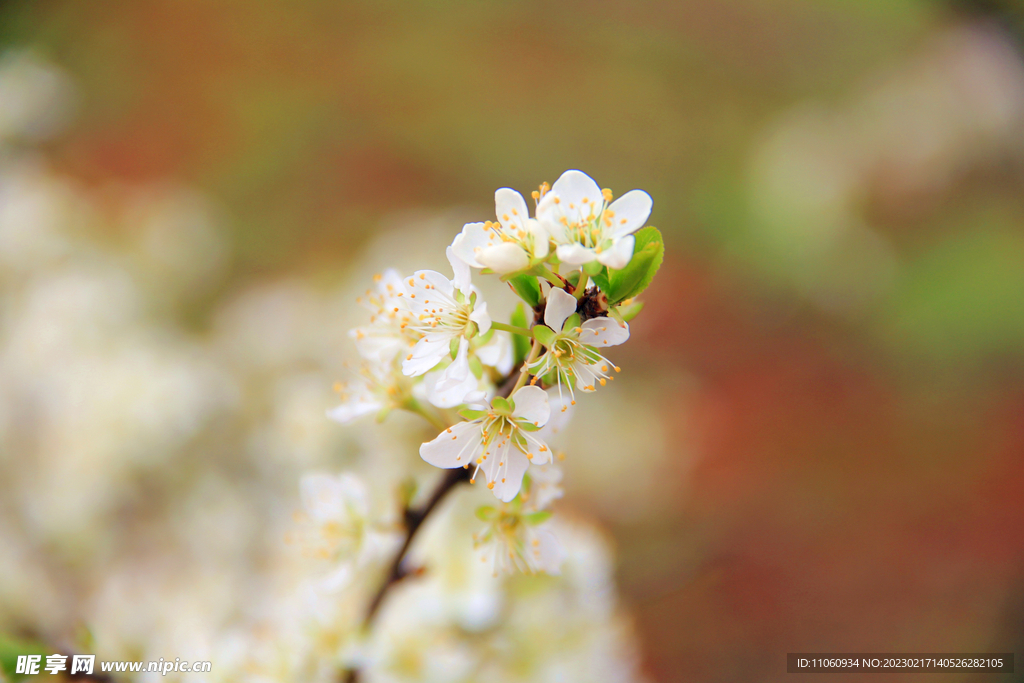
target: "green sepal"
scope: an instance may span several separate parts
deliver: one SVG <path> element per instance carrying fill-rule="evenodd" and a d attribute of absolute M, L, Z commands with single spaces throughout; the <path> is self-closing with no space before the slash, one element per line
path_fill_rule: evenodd
<path fill-rule="evenodd" d="M 562 328 L 563 332 L 571 330 L 581 325 L 581 317 L 578 313 L 574 313 L 567 317 L 564 323 Z"/>
<path fill-rule="evenodd" d="M 495 328 L 491 328 L 484 334 L 478 335 L 474 338 L 474 342 L 476 347 L 482 346 L 486 344 L 492 339 L 495 332 Z"/>
<path fill-rule="evenodd" d="M 493 521 L 498 513 L 497 509 L 492 506 L 481 506 L 475 510 L 475 515 L 480 521 L 487 522 Z"/>
<path fill-rule="evenodd" d="M 497 396 L 492 401 L 492 407 L 496 409 L 510 414 L 514 408 L 514 404 L 510 400 L 503 397 Z"/>
<path fill-rule="evenodd" d="M 607 293 L 610 288 L 608 268 L 604 267 L 596 273 L 595 273 L 590 276 L 592 280 L 603 292 Z"/>
<path fill-rule="evenodd" d="M 580 278 L 580 271 L 572 271 L 566 278 L 569 284 L 574 288 L 578 285 Z"/>
<path fill-rule="evenodd" d="M 476 410 L 467 408 L 459 411 L 458 410 L 458 414 L 466 420 L 470 421 L 479 419 L 485 416 L 487 413 L 486 411 Z"/>
<path fill-rule="evenodd" d="M 377 423 L 383 423 L 391 411 L 391 407 L 386 406 L 379 411 L 376 415 L 375 419 Z"/>
<path fill-rule="evenodd" d="M 524 301 L 532 308 L 537 306 L 541 300 L 541 291 L 540 286 L 535 276 L 523 273 L 515 276 L 509 279 L 508 283 L 520 298 Z"/>
<path fill-rule="evenodd" d="M 523 515 L 522 518 L 526 523 L 532 526 L 538 525 L 548 520 L 552 516 L 552 512 L 547 510 L 542 510 Z"/>
<path fill-rule="evenodd" d="M 595 260 L 583 265 L 583 269 L 589 277 L 593 277 L 598 274 L 603 270 L 604 270 L 605 266 L 598 261 Z"/>
<path fill-rule="evenodd" d="M 459 347 L 459 338 L 457 337 L 450 340 L 450 356 L 452 360 L 455 360 L 457 356 Z"/>
<path fill-rule="evenodd" d="M 633 256 L 625 268 L 618 270 L 609 269 L 607 287 L 602 286 L 602 290 L 606 293 L 609 303 L 613 305 L 638 295 L 651 283 L 663 260 L 664 248 L 662 237 L 657 228 L 649 226 L 635 233 L 635 243 Z"/>
<path fill-rule="evenodd" d="M 482 363 L 477 356 L 471 356 L 468 360 L 469 365 L 470 369 L 473 374 L 478 380 L 482 378 L 484 370 Z"/>
<path fill-rule="evenodd" d="M 629 322 L 636 317 L 644 307 L 644 301 L 633 301 L 626 305 L 622 305 L 616 308 L 610 309 L 609 314 L 613 311 L 625 322 Z"/>
<path fill-rule="evenodd" d="M 555 332 L 545 325 L 535 325 L 533 329 L 533 337 L 546 347 L 550 347 L 553 343 L 555 338 Z"/>
<path fill-rule="evenodd" d="M 513 367 L 519 367 L 528 355 L 530 348 L 530 342 L 528 338 L 517 334 L 512 334 L 512 339 L 514 354 L 514 363 Z M 511 316 L 510 320 L 510 324 L 517 327 L 528 328 L 529 326 L 525 309 L 522 302 L 518 303 Z"/>
<path fill-rule="evenodd" d="M 517 420 L 517 424 L 523 431 L 530 432 L 534 432 L 540 430 L 541 428 L 533 423 L 525 420 L 521 421 Z"/>

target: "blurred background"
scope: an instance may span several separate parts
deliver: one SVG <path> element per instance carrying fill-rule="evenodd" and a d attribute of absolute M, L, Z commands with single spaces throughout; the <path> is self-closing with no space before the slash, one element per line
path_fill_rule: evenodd
<path fill-rule="evenodd" d="M 494 189 L 509 185 L 524 193 L 577 167 L 619 194 L 638 186 L 650 192 L 668 253 L 628 343 L 614 357 L 623 375 L 579 409 L 567 458 L 564 508 L 600 521 L 616 548 L 618 589 L 635 622 L 643 670 L 652 681 L 783 680 L 786 652 L 1024 652 L 1024 25 L 1017 2 L 927 2 L 920 0 L 671 0 L 647 2 L 171 2 L 90 3 L 8 1 L 0 4 L 0 604 L 0 630 L 61 639 L 100 615 L 124 634 L 142 629 L 140 603 L 231 615 L 233 598 L 218 586 L 246 583 L 238 563 L 263 568 L 297 504 L 299 474 L 312 467 L 341 469 L 352 452 L 386 446 L 322 418 L 350 347 L 354 296 L 377 270 L 443 266 L 443 249 L 466 221 L 492 218 Z"/>

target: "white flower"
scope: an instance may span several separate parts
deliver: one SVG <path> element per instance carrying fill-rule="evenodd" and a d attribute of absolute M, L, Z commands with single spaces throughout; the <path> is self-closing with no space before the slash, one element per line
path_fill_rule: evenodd
<path fill-rule="evenodd" d="M 332 568 L 326 579 L 327 587 L 340 588 L 349 582 L 354 571 L 387 550 L 389 535 L 376 530 L 370 516 L 369 492 L 365 483 L 355 475 L 347 473 L 336 475 L 314 473 L 303 476 L 300 482 L 300 491 L 304 514 L 305 527 L 297 537 L 303 549 L 314 558 L 331 562 Z"/>
<path fill-rule="evenodd" d="M 500 188 L 495 194 L 497 222 L 479 222 L 466 224 L 451 245 L 457 256 L 473 267 L 489 268 L 498 273 L 507 273 L 527 269 L 534 260 L 542 260 L 547 257 L 549 250 L 549 236 L 537 219 L 530 218 L 526 202 L 520 193 L 510 188 Z"/>
<path fill-rule="evenodd" d="M 545 325 L 535 326 L 535 335 L 546 327 L 550 332 L 538 336 L 548 349 L 528 367 L 532 373 L 542 377 L 553 371 L 560 396 L 562 383 L 567 384 L 570 394 L 574 396 L 572 386 L 574 381 L 577 389 L 587 392 L 593 392 L 597 383 L 604 385 L 609 378 L 611 369 L 619 370 L 597 350 L 602 348 L 621 344 L 629 338 L 629 324 L 606 317 L 594 318 L 580 324 L 576 312 L 577 302 L 575 298 L 560 289 L 553 289 L 548 293 L 544 316 Z"/>
<path fill-rule="evenodd" d="M 408 395 L 408 381 L 397 372 L 397 366 L 390 370 L 388 366 L 364 362 L 360 368 L 358 377 L 350 382 L 340 382 L 335 385 L 335 390 L 340 394 L 341 404 L 327 411 L 327 417 L 343 425 L 364 416 L 399 407 Z"/>
<path fill-rule="evenodd" d="M 531 574 L 542 572 L 550 574 L 558 574 L 565 555 L 563 548 L 556 537 L 543 522 L 549 512 L 524 512 L 514 504 L 502 506 L 501 510 L 483 509 L 477 514 L 486 519 L 487 525 L 482 532 L 474 536 L 474 546 L 482 552 L 480 558 L 483 563 L 490 563 L 494 576 L 515 571 Z"/>
<path fill-rule="evenodd" d="M 410 376 L 419 376 L 434 368 L 450 351 L 452 342 L 457 341 L 458 347 L 455 359 L 445 370 L 438 384 L 438 389 L 443 390 L 465 383 L 470 373 L 468 358 L 470 339 L 489 330 L 491 323 L 486 304 L 472 286 L 469 267 L 457 257 L 449 246 L 446 253 L 454 271 L 454 279 L 450 280 L 435 271 L 418 271 L 404 282 L 407 289 L 407 304 L 412 315 L 410 326 L 424 335 L 402 362 L 403 373 Z"/>
<path fill-rule="evenodd" d="M 514 363 L 514 349 L 511 341 L 506 335 L 492 334 L 491 338 L 473 351 L 483 365 L 493 367 L 503 376 L 510 372 Z"/>
<path fill-rule="evenodd" d="M 489 487 L 500 500 L 510 502 L 519 492 L 524 474 L 531 463 L 544 464 L 551 460 L 548 446 L 534 435 L 548 420 L 550 412 L 546 393 L 538 387 L 527 386 L 520 389 L 508 399 L 495 397 L 487 411 L 468 411 L 471 420 L 457 424 L 445 430 L 435 439 L 420 446 L 420 455 L 425 461 L 434 466 L 448 469 L 475 465 L 474 479 L 479 470 L 484 471 Z"/>
<path fill-rule="evenodd" d="M 653 202 L 650 196 L 642 190 L 633 190 L 612 202 L 611 190 L 601 190 L 595 181 L 581 171 L 569 170 L 564 173 L 544 195 L 537 206 L 537 218 L 557 246 L 556 253 L 560 261 L 573 265 L 582 265 L 595 260 L 606 266 L 617 269 L 625 267 L 631 259 L 635 241 L 632 234 L 643 226 L 650 214 Z"/>
<path fill-rule="evenodd" d="M 371 311 L 370 324 L 353 329 L 348 333 L 353 339 L 360 355 L 368 361 L 381 364 L 388 364 L 401 352 L 420 339 L 422 335 L 414 326 L 410 326 L 412 315 L 409 310 L 407 294 L 404 285 L 404 281 L 395 269 L 389 269 L 381 275 L 375 275 L 375 289 L 367 290 L 364 296 L 359 297 L 357 301 Z"/>
<path fill-rule="evenodd" d="M 467 403 L 486 403 L 487 391 L 481 388 L 481 382 L 471 371 L 463 382 L 458 384 L 442 384 L 444 371 L 436 370 L 424 375 L 422 383 L 416 386 L 422 388 L 422 396 L 431 404 L 440 408 L 450 408 Z"/>
<path fill-rule="evenodd" d="M 530 485 L 529 496 L 524 502 L 524 509 L 531 511 L 547 510 L 554 501 L 563 498 L 564 492 L 561 483 L 563 476 L 562 470 L 552 462 L 545 465 L 535 467 L 530 470 Z"/>

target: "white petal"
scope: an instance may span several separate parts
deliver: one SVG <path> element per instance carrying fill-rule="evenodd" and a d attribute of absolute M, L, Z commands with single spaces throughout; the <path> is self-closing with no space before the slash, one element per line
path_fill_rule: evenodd
<path fill-rule="evenodd" d="M 539 387 L 527 385 L 521 388 L 511 397 L 515 404 L 514 417 L 521 418 L 540 427 L 546 424 L 550 415 L 550 410 L 547 393 Z"/>
<path fill-rule="evenodd" d="M 552 575 L 559 575 L 561 566 L 565 558 L 565 550 L 554 534 L 546 528 L 542 527 L 533 531 L 532 538 L 525 552 L 532 552 L 532 563 L 540 570 Z M 538 542 L 534 545 L 533 540 Z"/>
<path fill-rule="evenodd" d="M 407 341 L 399 337 L 393 329 L 376 329 L 372 327 L 357 328 L 350 331 L 349 335 L 352 339 L 360 356 L 367 360 L 379 363 L 387 364 L 403 349 L 407 347 Z"/>
<path fill-rule="evenodd" d="M 504 502 L 510 502 L 520 492 L 523 477 L 529 466 L 529 461 L 523 453 L 513 446 L 509 446 L 501 452 L 501 457 L 505 457 L 505 466 L 500 468 L 501 472 L 494 482 L 493 494 Z M 493 457 L 498 457 L 498 451 Z"/>
<path fill-rule="evenodd" d="M 552 239 L 557 243 L 565 243 L 571 241 L 567 231 L 567 227 L 563 221 L 563 217 L 567 223 L 571 221 L 564 210 L 567 206 L 555 192 L 549 191 L 539 202 L 536 214 L 538 221 Z"/>
<path fill-rule="evenodd" d="M 451 246 L 455 255 L 471 266 L 478 268 L 485 267 L 476 259 L 477 255 L 483 248 L 497 244 L 497 239 L 493 232 L 485 228 L 483 222 L 466 223 L 460 234 L 456 236 Z"/>
<path fill-rule="evenodd" d="M 481 425 L 477 422 L 461 422 L 441 432 L 438 437 L 431 441 L 422 444 L 419 451 L 422 459 L 435 467 L 450 469 L 473 463 L 481 449 Z"/>
<path fill-rule="evenodd" d="M 534 465 L 544 466 L 552 461 L 552 453 L 550 448 L 543 439 L 537 437 L 537 433 L 527 433 L 528 455 L 527 459 Z"/>
<path fill-rule="evenodd" d="M 651 197 L 645 191 L 637 189 L 626 193 L 611 203 L 608 209 L 614 213 L 611 223 L 605 234 L 614 237 L 628 235 L 643 227 L 650 215 L 653 204 Z"/>
<path fill-rule="evenodd" d="M 577 243 L 559 245 L 555 251 L 560 261 L 573 265 L 582 265 L 597 260 L 598 254 L 592 249 L 586 248 Z"/>
<path fill-rule="evenodd" d="M 564 391 L 561 396 L 555 387 L 547 390 L 550 413 L 549 419 L 539 431 L 533 434 L 537 439 L 547 442 L 555 438 L 570 422 L 574 409 L 571 403 L 571 395 Z"/>
<path fill-rule="evenodd" d="M 566 209 L 569 213 L 571 223 L 577 211 L 586 215 L 585 207 L 589 206 L 598 209 L 603 205 L 603 196 L 600 188 L 595 181 L 583 172 L 576 170 L 567 170 L 553 185 L 551 191 L 557 193 L 562 203 L 567 204 Z"/>
<path fill-rule="evenodd" d="M 431 294 L 440 293 L 450 301 L 454 301 L 454 287 L 452 281 L 438 272 L 430 270 L 421 270 L 416 272 L 405 281 L 405 285 L 408 292 L 405 296 L 409 298 L 407 302 L 413 310 L 422 308 L 424 296 L 428 299 Z M 430 285 L 432 289 L 427 289 L 426 285 Z M 417 296 L 414 300 L 413 295 Z"/>
<path fill-rule="evenodd" d="M 517 230 L 522 228 L 525 222 L 529 217 L 527 204 L 520 193 L 510 188 L 501 188 L 496 191 L 495 196 L 496 213 L 499 223 L 514 236 Z"/>
<path fill-rule="evenodd" d="M 478 262 L 500 274 L 523 270 L 529 266 L 529 256 L 518 244 L 510 242 L 503 242 L 483 249 L 477 255 Z"/>
<path fill-rule="evenodd" d="M 464 383 L 471 374 L 468 359 L 469 341 L 463 337 L 459 340 L 459 345 L 456 357 L 452 363 L 443 371 L 438 383 L 437 387 L 441 392 Z"/>
<path fill-rule="evenodd" d="M 367 395 L 360 395 L 355 397 L 351 400 L 347 401 L 332 409 L 328 410 L 326 414 L 328 418 L 341 424 L 345 424 L 366 415 L 373 414 L 381 410 L 385 406 L 381 402 Z"/>
<path fill-rule="evenodd" d="M 527 231 L 532 236 L 533 244 L 533 257 L 539 259 L 544 259 L 548 255 L 550 247 L 550 238 L 548 230 L 536 219 L 530 219 L 527 223 Z"/>
<path fill-rule="evenodd" d="M 547 510 L 553 502 L 564 497 L 564 491 L 561 484 L 563 476 L 561 469 L 552 463 L 539 466 L 533 465 L 530 470 L 531 474 L 530 507 L 535 510 Z"/>
<path fill-rule="evenodd" d="M 482 301 L 478 296 L 477 303 L 473 311 L 469 316 L 470 320 L 476 323 L 480 334 L 485 334 L 491 329 L 491 319 L 488 312 L 487 303 Z"/>
<path fill-rule="evenodd" d="M 411 353 L 406 356 L 402 363 L 403 374 L 407 376 L 419 376 L 434 368 L 450 351 L 450 339 L 442 335 L 428 335 L 417 342 Z"/>
<path fill-rule="evenodd" d="M 317 584 L 319 588 L 329 593 L 337 592 L 346 587 L 350 584 L 354 576 L 354 567 L 353 562 L 349 561 L 339 565 L 319 580 Z"/>
<path fill-rule="evenodd" d="M 505 335 L 495 334 L 487 343 L 475 350 L 475 354 L 484 365 L 494 367 L 501 375 L 506 375 L 511 371 L 514 360 L 514 349 L 512 343 Z"/>
<path fill-rule="evenodd" d="M 611 248 L 597 254 L 597 260 L 602 264 L 614 269 L 622 269 L 628 264 L 632 257 L 635 244 L 635 238 L 631 235 L 627 235 L 614 241 Z"/>
<path fill-rule="evenodd" d="M 426 374 L 422 384 L 424 391 L 424 396 L 429 403 L 440 408 L 450 408 L 479 399 L 481 392 L 478 391 L 479 380 L 470 372 L 463 382 L 444 389 L 438 387 L 443 373 L 439 371 Z"/>
<path fill-rule="evenodd" d="M 303 476 L 300 481 L 300 496 L 304 508 L 310 517 L 318 521 L 337 521 L 346 520 L 353 516 L 365 517 L 369 512 L 368 492 L 364 483 L 354 475 L 346 473 L 337 476 L 321 473 L 314 473 Z"/>
<path fill-rule="evenodd" d="M 577 389 L 588 393 L 595 391 L 598 378 L 589 365 L 582 361 L 577 361 L 573 363 L 573 369 L 576 376 L 576 385 Z"/>
<path fill-rule="evenodd" d="M 455 254 L 454 250 L 449 246 L 446 250 L 446 255 L 452 267 L 454 275 L 452 282 L 455 288 L 462 292 L 467 297 L 470 295 L 472 286 L 470 266 Z"/>
<path fill-rule="evenodd" d="M 629 339 L 629 328 L 628 323 L 620 323 L 611 318 L 605 317 L 600 317 L 589 320 L 582 324 L 582 331 L 579 337 L 579 342 L 599 349 L 606 346 L 613 346 L 621 344 Z"/>
<path fill-rule="evenodd" d="M 576 311 L 578 301 L 574 297 L 563 290 L 553 288 L 548 294 L 545 308 L 544 321 L 547 326 L 557 333 L 562 331 L 565 320 Z"/>
<path fill-rule="evenodd" d="M 405 291 L 402 277 L 398 271 L 393 268 L 389 268 L 381 275 L 381 279 L 377 284 L 377 290 L 383 295 L 393 297 L 399 293 Z"/>

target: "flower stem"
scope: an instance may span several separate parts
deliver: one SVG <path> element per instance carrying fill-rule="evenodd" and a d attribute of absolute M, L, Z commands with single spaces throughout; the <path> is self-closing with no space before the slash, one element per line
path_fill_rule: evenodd
<path fill-rule="evenodd" d="M 574 291 L 574 295 L 577 300 L 581 299 L 585 293 L 586 288 L 589 282 L 589 277 L 585 270 L 581 267 L 580 272 L 580 278 Z"/>
<path fill-rule="evenodd" d="M 520 372 L 520 375 L 516 383 L 509 394 L 512 395 L 525 384 L 529 374 L 528 367 L 538 357 L 541 346 L 539 340 L 534 339 L 529 356 L 524 362 Z"/>
<path fill-rule="evenodd" d="M 545 279 L 554 287 L 560 288 L 564 287 L 565 283 L 564 279 L 554 273 L 548 268 L 546 266 L 540 265 L 536 269 L 539 276 Z"/>
<path fill-rule="evenodd" d="M 494 329 L 500 330 L 532 338 L 533 334 L 531 330 L 524 328 L 491 320 L 491 327 Z"/>

